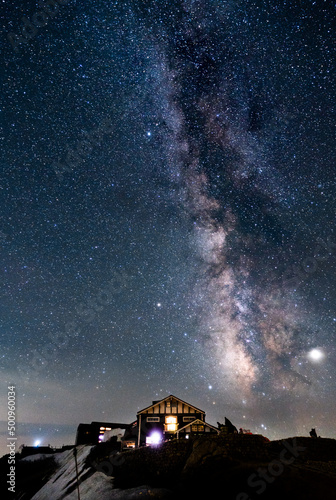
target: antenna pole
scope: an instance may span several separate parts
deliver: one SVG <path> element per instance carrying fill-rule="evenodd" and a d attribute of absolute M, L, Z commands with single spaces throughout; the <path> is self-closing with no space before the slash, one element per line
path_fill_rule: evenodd
<path fill-rule="evenodd" d="M 77 449 L 75 445 L 74 450 L 75 465 L 76 471 L 76 476 L 77 488 L 78 500 L 80 500 L 79 482 L 78 471 L 77 454 Z"/>

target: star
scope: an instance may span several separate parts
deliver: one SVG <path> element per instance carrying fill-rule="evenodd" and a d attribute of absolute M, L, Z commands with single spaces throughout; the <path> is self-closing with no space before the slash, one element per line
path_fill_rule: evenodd
<path fill-rule="evenodd" d="M 315 362 L 319 362 L 323 360 L 325 356 L 322 350 L 318 348 L 315 348 L 308 352 L 308 357 L 311 361 Z"/>
<path fill-rule="evenodd" d="M 76 3 L 76 15 L 49 16 L 48 27 L 37 26 L 34 8 L 25 14 L 25 24 L 14 2 L 2 2 L 8 30 L 4 37 L 4 96 L 1 116 L 6 124 L 1 142 L 5 160 L 0 173 L 1 210 L 0 227 L 1 358 L 3 379 L 16 384 L 25 445 L 50 435 L 57 438 L 55 445 L 73 442 L 78 421 L 98 421 L 103 414 L 113 421 L 129 423 L 136 412 L 158 396 L 173 394 L 205 410 L 210 424 L 226 417 L 258 432 L 262 421 L 273 438 L 305 431 L 311 413 L 324 427 L 320 434 L 336 438 L 331 403 L 335 393 L 336 262 L 334 142 L 336 96 L 334 91 L 332 42 L 335 12 L 333 2 L 302 2 L 298 10 L 293 2 L 243 2 L 176 2 L 129 2 L 103 2 L 84 0 Z"/>

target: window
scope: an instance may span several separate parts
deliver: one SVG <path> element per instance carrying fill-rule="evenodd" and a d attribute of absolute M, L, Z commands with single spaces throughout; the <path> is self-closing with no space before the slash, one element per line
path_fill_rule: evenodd
<path fill-rule="evenodd" d="M 149 422 L 158 422 L 160 421 L 160 417 L 147 417 L 146 421 Z"/>
<path fill-rule="evenodd" d="M 190 416 L 186 417 L 184 415 L 183 420 L 183 422 L 192 422 L 192 421 L 196 419 L 192 416 L 188 417 Z"/>
<path fill-rule="evenodd" d="M 166 416 L 165 419 L 165 431 L 170 432 L 175 432 L 177 429 L 177 416 Z"/>
<path fill-rule="evenodd" d="M 192 432 L 204 432 L 204 425 L 200 424 L 196 424 L 192 425 Z"/>
<path fill-rule="evenodd" d="M 125 442 L 124 443 L 124 447 L 129 448 L 135 448 L 135 442 L 131 441 L 127 441 Z"/>

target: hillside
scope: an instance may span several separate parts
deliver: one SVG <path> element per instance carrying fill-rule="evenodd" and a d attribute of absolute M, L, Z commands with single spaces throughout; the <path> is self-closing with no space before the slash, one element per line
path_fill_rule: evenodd
<path fill-rule="evenodd" d="M 299 437 L 270 442 L 262 436 L 252 435 L 208 436 L 189 441 L 185 440 L 167 442 L 157 448 L 143 448 L 116 453 L 108 443 L 94 447 L 88 446 L 78 446 L 78 467 L 80 500 L 176 499 L 204 499 L 221 498 L 231 500 L 267 499 L 278 500 L 322 500 L 334 498 L 336 487 L 336 439 L 315 439 Z M 78 500 L 75 463 L 73 449 L 50 456 L 38 455 L 21 459 L 17 465 L 17 492 L 4 497 L 25 500 Z M 1 491 L 6 486 L 2 482 Z M 5 465 L 2 459 L 1 469 Z"/>

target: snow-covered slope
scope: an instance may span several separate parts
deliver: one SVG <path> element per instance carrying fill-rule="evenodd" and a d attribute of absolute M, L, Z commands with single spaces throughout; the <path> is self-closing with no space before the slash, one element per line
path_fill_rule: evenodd
<path fill-rule="evenodd" d="M 78 453 L 77 458 L 78 468 L 80 500 L 142 500 L 161 500 L 171 498 L 167 490 L 153 488 L 146 486 L 123 490 L 113 488 L 113 478 L 109 477 L 93 468 L 86 465 L 85 461 L 91 449 L 91 446 L 81 446 L 77 448 Z M 32 498 L 32 500 L 78 500 L 75 460 L 73 450 L 69 450 L 62 453 L 55 454 L 54 457 L 59 467 L 49 480 Z M 32 458 L 26 456 L 26 460 Z"/>

